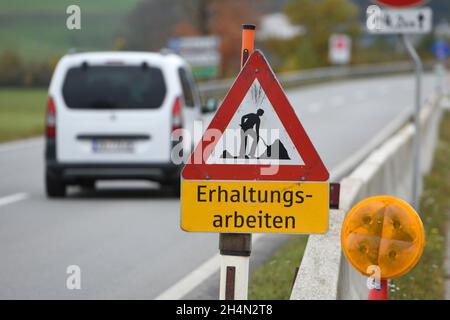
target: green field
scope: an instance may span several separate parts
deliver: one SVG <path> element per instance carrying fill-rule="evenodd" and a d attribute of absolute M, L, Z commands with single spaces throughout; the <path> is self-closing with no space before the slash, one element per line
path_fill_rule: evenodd
<path fill-rule="evenodd" d="M 84 0 L 80 1 L 72 0 L 43 0 L 39 1 L 21 0 L 0 0 L 0 52 L 7 50 L 17 51 L 24 61 L 47 61 L 66 52 L 71 48 L 77 48 L 93 50 L 108 50 L 114 48 L 115 39 L 120 38 L 125 33 L 127 26 L 127 17 L 140 0 Z M 66 25 L 67 16 L 66 8 L 73 4 L 79 5 L 81 10 L 81 30 L 67 30 Z"/>
<path fill-rule="evenodd" d="M 40 89 L 0 89 L 0 141 L 5 141 L 35 136 L 43 133 L 44 129 L 47 94 L 46 90 Z"/>
<path fill-rule="evenodd" d="M 90 12 L 115 12 L 126 11 L 136 4 L 139 0 L 41 0 L 37 1 L 29 0 L 0 0 L 0 12 L 30 12 L 34 13 L 39 11 L 53 13 L 58 13 L 62 10 L 65 12 L 66 7 L 73 4 L 80 6 L 82 10 L 87 10 Z"/>

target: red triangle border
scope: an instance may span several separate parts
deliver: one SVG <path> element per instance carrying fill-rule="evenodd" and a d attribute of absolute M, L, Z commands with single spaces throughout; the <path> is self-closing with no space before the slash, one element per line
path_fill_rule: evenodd
<path fill-rule="evenodd" d="M 191 155 L 181 174 L 183 179 L 196 180 L 232 180 L 295 181 L 301 182 L 312 181 L 328 181 L 329 174 L 326 168 L 289 102 L 275 75 L 261 52 L 257 49 L 252 54 L 238 76 L 210 124 L 207 130 L 216 129 L 223 133 L 240 105 L 255 79 L 257 79 L 264 90 L 266 95 L 304 162 L 304 165 L 279 165 L 277 174 L 271 175 L 261 175 L 261 169 L 270 167 L 270 165 L 254 164 L 209 164 L 205 163 L 219 140 L 209 141 L 204 135 Z M 194 163 L 194 159 L 201 159 L 200 163 Z M 201 155 L 203 150 L 205 149 L 204 156 Z"/>

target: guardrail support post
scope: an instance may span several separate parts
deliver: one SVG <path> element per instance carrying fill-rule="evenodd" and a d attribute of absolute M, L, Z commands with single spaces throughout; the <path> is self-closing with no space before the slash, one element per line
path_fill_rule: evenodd
<path fill-rule="evenodd" d="M 420 156 L 421 134 L 420 116 L 421 104 L 421 85 L 423 69 L 423 65 L 421 60 L 414 47 L 411 43 L 409 38 L 406 34 L 402 34 L 403 42 L 407 51 L 414 63 L 415 67 L 415 113 L 414 117 L 415 129 L 413 158 L 413 188 L 412 192 L 413 198 L 412 204 L 416 211 L 420 212 L 420 207 L 421 179 Z"/>

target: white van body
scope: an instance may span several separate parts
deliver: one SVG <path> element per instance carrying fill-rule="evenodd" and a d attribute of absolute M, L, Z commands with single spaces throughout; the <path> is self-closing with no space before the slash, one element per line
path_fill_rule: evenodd
<path fill-rule="evenodd" d="M 92 185 L 96 180 L 107 179 L 142 179 L 153 180 L 165 183 L 177 183 L 180 165 L 175 165 L 171 160 L 171 152 L 173 144 L 171 137 L 172 131 L 182 122 L 182 127 L 192 132 L 194 120 L 201 120 L 201 112 L 199 96 L 189 67 L 185 61 L 177 55 L 139 52 L 91 52 L 85 53 L 68 54 L 59 61 L 52 78 L 49 89 L 49 104 L 53 102 L 55 133 L 47 136 L 46 166 L 47 172 L 47 194 L 66 195 L 58 190 L 69 184 Z M 190 146 L 185 142 L 187 153 Z M 176 103 L 180 104 L 177 110 Z"/>

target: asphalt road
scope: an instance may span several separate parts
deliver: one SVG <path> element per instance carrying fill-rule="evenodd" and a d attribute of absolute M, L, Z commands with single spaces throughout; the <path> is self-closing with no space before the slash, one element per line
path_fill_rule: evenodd
<path fill-rule="evenodd" d="M 75 188 L 70 190 L 69 198 L 58 200 L 49 200 L 45 197 L 43 179 L 43 139 L 35 139 L 0 145 L 0 299 L 28 298 L 91 299 L 130 299 L 179 298 L 185 295 L 195 298 L 217 298 L 217 258 L 218 236 L 214 234 L 189 234 L 181 231 L 179 225 L 179 200 L 149 184 L 101 184 L 97 192 L 83 192 Z M 322 84 L 288 91 L 288 95 L 300 119 L 330 171 L 367 143 L 376 134 L 405 110 L 412 110 L 414 84 L 412 76 L 389 77 L 353 80 Z M 286 237 L 271 235 L 256 241 L 253 260 L 260 260 Z M 67 269 L 68 265 L 78 265 L 81 269 L 81 290 L 66 289 Z M 429 75 L 424 78 L 424 98 L 431 93 L 435 83 L 433 76 Z M 192 290 L 200 281 L 203 285 Z"/>

